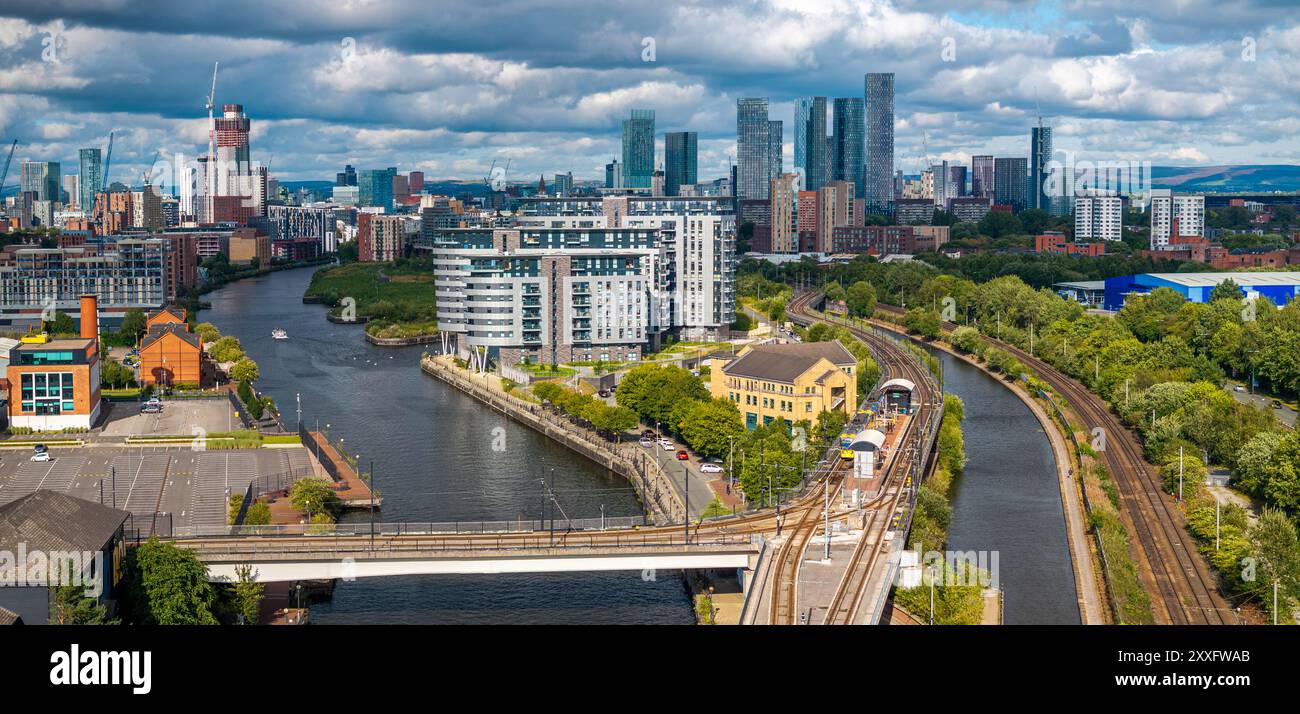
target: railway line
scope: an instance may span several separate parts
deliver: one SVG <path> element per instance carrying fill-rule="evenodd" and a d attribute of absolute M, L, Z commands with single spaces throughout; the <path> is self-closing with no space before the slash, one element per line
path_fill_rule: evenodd
<path fill-rule="evenodd" d="M 858 328 L 846 326 L 853 335 L 870 346 L 878 363 L 890 378 L 901 377 L 914 383 L 919 407 L 910 419 L 887 467 L 879 496 L 865 504 L 866 518 L 862 534 L 854 548 L 829 604 L 823 624 L 854 624 L 872 578 L 889 546 L 885 536 L 892 527 L 905 536 L 910 525 L 910 512 L 906 523 L 895 523 L 906 495 L 910 501 L 926 464 L 919 463 L 927 439 L 932 439 L 935 427 L 934 413 L 940 397 L 927 369 L 901 346 L 888 339 Z M 810 306 L 818 294 L 811 293 L 796 297 L 786 309 L 792 320 L 803 325 L 811 324 L 816 317 Z M 816 531 L 815 522 L 799 544 L 795 563 L 802 562 L 802 553 Z M 905 488 L 905 480 L 910 473 L 916 475 L 918 482 L 913 488 Z M 774 616 L 772 622 L 792 623 L 793 619 L 779 620 Z"/>
<path fill-rule="evenodd" d="M 1236 624 L 1233 610 L 1219 592 L 1215 577 L 1197 551 L 1186 528 L 1183 516 L 1169 501 L 1150 465 L 1146 463 L 1137 439 L 1110 410 L 1103 400 L 1074 379 L 1060 372 L 1047 362 L 1013 345 L 986 336 L 989 342 L 1007 351 L 1032 369 L 1072 406 L 1090 429 L 1100 427 L 1106 435 L 1106 449 L 1100 453 L 1119 489 L 1122 517 L 1135 537 L 1133 547 L 1138 563 L 1139 576 L 1145 590 L 1152 595 L 1154 618 L 1160 624 Z M 897 315 L 905 312 L 900 308 L 881 305 L 877 308 Z M 958 326 L 946 321 L 942 329 L 950 331 Z"/>

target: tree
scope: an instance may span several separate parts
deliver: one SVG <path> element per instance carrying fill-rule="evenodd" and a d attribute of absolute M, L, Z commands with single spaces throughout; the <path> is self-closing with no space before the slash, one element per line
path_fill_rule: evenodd
<path fill-rule="evenodd" d="M 290 492 L 290 502 L 295 508 L 306 511 L 313 516 L 324 513 L 335 519 L 341 510 L 341 501 L 329 483 L 322 479 L 308 477 L 301 479 L 294 484 Z"/>
<path fill-rule="evenodd" d="M 230 377 L 243 383 L 254 382 L 260 378 L 260 372 L 256 363 L 249 358 L 243 357 L 236 362 L 230 369 Z"/>
<path fill-rule="evenodd" d="M 877 294 L 874 288 L 869 282 L 859 281 L 852 284 L 846 291 L 846 301 L 850 314 L 857 316 L 869 317 L 874 313 L 877 302 Z"/>
<path fill-rule="evenodd" d="M 950 336 L 950 340 L 954 347 L 964 352 L 978 355 L 983 352 L 983 339 L 979 332 L 975 327 L 963 326 L 955 329 Z"/>
<path fill-rule="evenodd" d="M 85 585 L 74 584 L 74 570 L 71 563 L 67 563 L 67 568 L 61 581 L 68 584 L 52 587 L 53 593 L 50 602 L 49 624 L 70 625 L 90 625 L 119 624 L 118 620 L 108 618 L 106 607 L 95 598 L 87 597 Z"/>
<path fill-rule="evenodd" d="M 1300 594 L 1300 542 L 1297 537 L 1296 526 L 1286 514 L 1280 510 L 1266 507 L 1254 528 L 1249 532 L 1252 554 L 1256 560 L 1257 566 L 1254 580 L 1246 583 L 1249 590 L 1259 597 L 1269 610 L 1273 610 L 1273 587 L 1277 583 L 1279 618 L 1284 620 L 1293 607 L 1292 603 Z"/>
<path fill-rule="evenodd" d="M 242 381 L 238 383 L 237 394 L 241 402 L 247 405 L 251 403 L 254 399 L 254 394 L 248 382 Z"/>
<path fill-rule="evenodd" d="M 978 226 L 979 233 L 994 238 L 1000 238 L 1011 235 L 1023 233 L 1023 227 L 1020 219 L 1016 217 L 1013 213 L 1000 211 L 990 211 L 979 221 Z"/>
<path fill-rule="evenodd" d="M 744 434 L 743 418 L 735 404 L 728 399 L 712 399 L 693 402 L 680 426 L 680 434 L 689 446 L 698 453 L 706 457 L 721 457 L 727 455 L 734 439 Z"/>
<path fill-rule="evenodd" d="M 216 326 L 209 322 L 198 323 L 194 330 L 202 339 L 205 344 L 211 344 L 217 341 L 222 337 L 220 332 Z"/>
<path fill-rule="evenodd" d="M 243 624 L 250 625 L 258 623 L 260 607 L 264 591 L 264 585 L 256 580 L 256 575 L 250 565 L 236 566 L 237 581 L 233 588 L 234 602 L 237 613 L 241 616 Z"/>
<path fill-rule="evenodd" d="M 913 308 L 907 312 L 904 318 L 904 325 L 910 331 L 915 332 L 927 338 L 935 338 L 940 334 L 942 322 L 938 313 L 932 310 L 923 308 Z"/>
<path fill-rule="evenodd" d="M 60 311 L 56 311 L 54 319 L 46 324 L 46 330 L 50 333 L 55 335 L 78 334 L 76 322 L 67 313 Z"/>
<path fill-rule="evenodd" d="M 147 328 L 147 317 L 142 309 L 136 308 L 131 308 L 126 311 L 119 332 L 124 335 L 129 335 L 134 339 L 138 340 L 145 332 Z"/>
<path fill-rule="evenodd" d="M 235 362 L 242 358 L 244 354 L 239 340 L 232 336 L 226 336 L 220 338 L 211 344 L 208 351 L 211 356 L 218 363 Z"/>
<path fill-rule="evenodd" d="M 1228 278 L 1214 287 L 1211 293 L 1210 300 L 1211 303 L 1220 300 L 1228 300 L 1241 301 L 1243 294 L 1240 287 L 1233 279 Z"/>
<path fill-rule="evenodd" d="M 216 599 L 215 591 L 207 579 L 207 568 L 192 551 L 160 541 L 155 537 L 135 549 L 131 559 L 133 580 L 129 588 L 136 621 L 141 624 L 171 625 L 176 624 L 204 625 L 217 624 L 213 609 Z"/>

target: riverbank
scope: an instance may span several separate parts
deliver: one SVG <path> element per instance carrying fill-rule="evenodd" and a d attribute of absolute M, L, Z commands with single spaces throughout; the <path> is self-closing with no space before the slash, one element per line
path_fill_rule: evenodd
<path fill-rule="evenodd" d="M 365 334 L 376 339 L 370 342 L 379 346 L 404 346 L 426 344 L 437 336 L 436 298 L 431 265 L 422 261 L 401 260 L 388 263 L 361 262 L 342 264 L 315 271 L 304 293 L 302 302 L 328 305 L 327 320 L 342 324 L 366 323 Z"/>
<path fill-rule="evenodd" d="M 500 378 L 492 374 L 476 375 L 457 366 L 450 356 L 425 356 L 421 359 L 421 371 L 442 381 L 492 408 L 626 479 L 634 488 L 647 513 L 656 524 L 680 522 L 685 519 L 685 507 L 672 481 L 656 460 L 647 456 L 644 449 L 634 442 L 611 442 L 593 431 L 582 428 L 552 413 L 540 405 L 506 393 L 501 386 Z"/>
<path fill-rule="evenodd" d="M 1082 502 L 1082 483 L 1077 483 L 1074 474 L 1077 467 L 1060 426 L 1051 416 L 1045 407 L 1018 382 L 1009 382 L 974 357 L 962 352 L 941 340 L 925 341 L 907 333 L 906 328 L 895 323 L 873 318 L 865 321 L 873 326 L 906 337 L 916 343 L 940 350 L 987 374 L 1015 395 L 1031 412 L 1048 437 L 1053 452 L 1061 501 L 1066 521 L 1066 533 L 1075 580 L 1076 599 L 1083 624 L 1107 624 L 1111 621 L 1101 583 L 1105 580 L 1100 555 L 1087 534 L 1087 515 Z"/>

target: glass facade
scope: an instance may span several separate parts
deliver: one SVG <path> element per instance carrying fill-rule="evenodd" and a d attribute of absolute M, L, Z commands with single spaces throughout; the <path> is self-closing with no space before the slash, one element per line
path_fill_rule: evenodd
<path fill-rule="evenodd" d="M 894 73 L 868 73 L 865 78 L 866 138 L 866 166 L 864 176 L 866 209 L 867 213 L 887 214 L 892 210 L 893 196 L 894 142 Z"/>
<path fill-rule="evenodd" d="M 665 135 L 665 170 L 664 193 L 669 196 L 677 196 L 680 192 L 680 186 L 697 184 L 697 132 L 670 132 Z"/>
<path fill-rule="evenodd" d="M 358 201 L 359 206 L 378 206 L 390 211 L 393 207 L 392 174 L 389 170 L 364 170 L 357 173 Z"/>
<path fill-rule="evenodd" d="M 79 149 L 79 164 L 78 197 L 80 209 L 88 215 L 94 211 L 94 199 L 102 184 L 102 164 L 101 149 Z"/>
<path fill-rule="evenodd" d="M 803 186 L 805 190 L 818 190 L 830 180 L 830 163 L 827 150 L 827 109 L 825 97 L 812 97 L 809 101 L 809 108 L 806 126 L 804 130 L 805 146 L 803 152 L 806 163 L 806 174 Z"/>
<path fill-rule="evenodd" d="M 1032 189 L 1032 207 L 1051 212 L 1051 198 L 1046 191 L 1046 163 L 1051 161 L 1053 152 L 1052 143 L 1052 128 L 1040 125 L 1032 128 L 1031 141 L 1030 185 Z"/>
<path fill-rule="evenodd" d="M 1025 158 L 995 158 L 994 163 L 994 199 L 997 204 L 1012 206 L 1014 211 L 1021 211 L 1028 207 L 1026 190 L 1028 185 L 1027 181 L 1028 163 Z"/>
<path fill-rule="evenodd" d="M 654 169 L 655 149 L 654 141 L 655 129 L 655 111 L 646 109 L 632 109 L 630 118 L 623 121 L 622 129 L 623 169 L 623 186 L 629 188 L 650 188 Z"/>
<path fill-rule="evenodd" d="M 865 187 L 863 183 L 864 129 L 864 101 L 856 98 L 835 98 L 834 103 L 834 167 L 832 173 L 832 180 L 853 182 L 855 186 L 854 194 L 857 199 L 865 198 Z"/>
<path fill-rule="evenodd" d="M 70 372 L 29 372 L 21 374 L 21 411 L 25 413 L 46 414 L 58 414 L 75 411 L 74 375 Z"/>
<path fill-rule="evenodd" d="M 737 184 L 734 195 L 741 200 L 765 200 L 769 198 L 771 176 L 768 102 L 767 98 L 742 98 L 737 100 Z"/>

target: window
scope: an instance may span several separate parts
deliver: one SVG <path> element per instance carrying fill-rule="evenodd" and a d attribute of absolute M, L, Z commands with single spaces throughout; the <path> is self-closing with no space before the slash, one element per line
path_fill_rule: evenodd
<path fill-rule="evenodd" d="M 48 414 L 59 414 L 66 411 L 75 411 L 74 375 L 70 372 L 41 373 L 36 371 L 21 374 L 20 386 L 21 394 L 21 411 L 25 413 Z"/>

